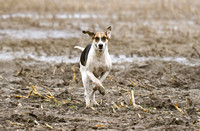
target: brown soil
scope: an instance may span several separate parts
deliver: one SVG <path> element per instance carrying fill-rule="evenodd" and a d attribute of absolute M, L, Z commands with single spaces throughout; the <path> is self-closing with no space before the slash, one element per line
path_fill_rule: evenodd
<path fill-rule="evenodd" d="M 97 93 L 97 100 L 100 106 L 92 108 L 85 108 L 84 94 L 78 63 L 69 63 L 64 61 L 59 63 L 42 61 L 38 61 L 29 57 L 21 58 L 15 55 L 13 60 L 0 60 L 0 130 L 200 130 L 200 63 L 194 66 L 189 65 L 172 61 L 153 60 L 134 62 L 121 62 L 113 63 L 113 68 L 108 77 L 103 83 L 106 88 L 107 94 L 103 96 Z M 174 3 L 170 1 L 159 2 L 155 0 L 151 3 L 135 1 L 138 4 L 128 1 L 120 2 L 123 6 L 117 4 L 113 4 L 113 10 L 106 8 L 105 13 L 101 7 L 102 3 L 97 4 L 89 2 L 83 7 L 74 3 L 70 3 L 73 7 L 59 9 L 57 3 L 53 13 L 74 13 L 73 10 L 77 13 L 86 13 L 103 14 L 107 18 L 97 18 L 79 19 L 75 18 L 62 20 L 54 18 L 50 19 L 12 18 L 6 19 L 2 19 L 0 26 L 0 30 L 12 29 L 17 30 L 32 29 L 36 30 L 40 29 L 45 30 L 49 29 L 56 30 L 66 30 L 80 34 L 74 37 L 65 38 L 29 39 L 14 39 L 4 34 L 0 34 L 2 37 L 0 41 L 0 49 L 1 53 L 24 52 L 25 55 L 31 53 L 37 56 L 60 56 L 65 55 L 71 58 L 80 56 L 80 51 L 73 49 L 74 45 L 86 46 L 90 41 L 89 37 L 81 34 L 81 29 L 88 29 L 97 31 L 103 30 L 110 25 L 113 27 L 112 34 L 112 39 L 109 44 L 109 53 L 117 56 L 122 54 L 130 57 L 134 55 L 142 56 L 146 57 L 150 56 L 161 57 L 183 57 L 189 60 L 194 59 L 199 61 L 200 57 L 200 27 L 197 15 L 200 11 L 198 0 L 189 4 L 185 1 L 177 7 L 178 3 Z M 18 1 L 13 11 L 7 10 L 6 6 L 13 6 L 9 0 L 8 5 L 1 4 L 1 14 L 12 13 L 17 11 L 22 12 L 38 12 L 44 14 L 51 13 L 52 4 L 45 10 L 40 9 L 42 3 L 30 5 L 25 9 Z M 144 108 L 134 108 L 131 104 L 131 89 L 135 94 L 135 102 Z M 58 23 L 59 27 L 52 24 L 48 26 L 41 26 L 41 22 Z M 75 70 L 76 80 L 73 80 L 74 76 L 73 68 Z M 107 2 L 111 6 L 113 1 Z M 118 18 L 112 17 L 114 14 Z"/>

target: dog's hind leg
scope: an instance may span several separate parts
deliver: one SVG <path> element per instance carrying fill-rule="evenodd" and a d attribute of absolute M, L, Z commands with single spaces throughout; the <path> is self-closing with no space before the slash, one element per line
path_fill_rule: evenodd
<path fill-rule="evenodd" d="M 90 96 L 91 101 L 94 106 L 98 106 L 99 105 L 96 100 L 95 97 L 95 91 L 97 90 L 93 90 Z"/>

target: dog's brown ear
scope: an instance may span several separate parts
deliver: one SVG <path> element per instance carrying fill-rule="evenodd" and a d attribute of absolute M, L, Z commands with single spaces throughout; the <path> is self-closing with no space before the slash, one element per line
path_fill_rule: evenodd
<path fill-rule="evenodd" d="M 82 31 L 82 33 L 87 34 L 91 37 L 94 38 L 95 34 L 95 33 L 88 31 Z"/>
<path fill-rule="evenodd" d="M 111 26 L 109 26 L 106 30 L 106 34 L 109 39 L 111 39 Z"/>

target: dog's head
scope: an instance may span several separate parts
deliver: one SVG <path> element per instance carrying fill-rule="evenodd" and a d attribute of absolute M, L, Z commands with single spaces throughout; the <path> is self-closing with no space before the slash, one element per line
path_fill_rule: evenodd
<path fill-rule="evenodd" d="M 109 26 L 106 30 L 105 32 L 99 32 L 95 33 L 88 31 L 81 31 L 85 34 L 87 34 L 92 38 L 94 46 L 97 51 L 102 52 L 104 51 L 107 45 L 109 39 L 111 39 L 111 26 Z"/>

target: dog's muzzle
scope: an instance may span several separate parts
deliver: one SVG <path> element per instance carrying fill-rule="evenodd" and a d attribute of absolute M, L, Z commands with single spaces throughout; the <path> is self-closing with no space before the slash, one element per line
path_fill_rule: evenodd
<path fill-rule="evenodd" d="M 99 49 L 103 49 L 103 44 L 99 44 L 98 47 Z"/>

